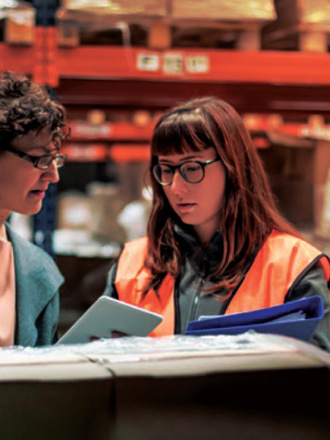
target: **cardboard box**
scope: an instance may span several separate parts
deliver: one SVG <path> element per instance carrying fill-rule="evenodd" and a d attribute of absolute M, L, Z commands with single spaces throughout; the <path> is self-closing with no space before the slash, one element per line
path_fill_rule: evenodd
<path fill-rule="evenodd" d="M 58 197 L 58 210 L 57 229 L 73 229 L 90 230 L 90 226 L 92 218 L 92 211 L 91 202 L 88 196 L 82 193 L 74 191 L 70 191 L 62 193 Z"/>
<path fill-rule="evenodd" d="M 320 349 L 293 339 L 269 335 L 245 334 L 236 340 L 231 336 L 203 339 L 182 337 L 181 344 L 173 338 L 124 338 L 70 346 L 64 351 L 58 347 L 18 349 L 2 350 L 0 361 L 0 410 L 1 438 L 5 440 L 130 440 L 167 440 L 169 436 L 175 440 L 264 439 L 324 440 L 328 438 L 330 427 L 327 405 L 316 405 L 330 390 L 329 371 L 330 355 Z"/>
<path fill-rule="evenodd" d="M 14 44 L 33 44 L 35 37 L 35 12 L 33 8 L 18 8 L 8 10 L 7 15 L 5 22 L 5 33 L 4 38 L 7 43 Z"/>
<path fill-rule="evenodd" d="M 282 25 L 283 27 L 286 26 L 302 24 L 315 24 L 328 27 L 330 30 L 330 4 L 328 0 L 275 0 L 274 4 L 275 4 L 277 15 L 277 23 Z"/>
<path fill-rule="evenodd" d="M 328 32 L 330 32 L 330 2 L 327 0 L 275 0 L 277 19 L 268 25 L 263 30 L 263 48 L 270 49 L 301 50 L 311 52 L 326 52 L 328 49 Z"/>
<path fill-rule="evenodd" d="M 58 20 L 57 27 L 58 32 L 57 33 L 57 42 L 59 46 L 70 47 L 75 47 L 79 45 L 80 41 L 79 29 L 76 22 L 72 20 Z"/>
<path fill-rule="evenodd" d="M 312 227 L 316 230 L 320 227 L 324 206 L 325 194 L 328 172 L 330 168 L 330 142 L 325 140 L 309 139 L 301 139 L 279 134 L 271 138 L 271 147 L 267 149 L 261 150 L 259 152 L 264 163 L 274 193 L 278 201 L 278 205 L 281 212 L 292 222 L 301 228 Z"/>
<path fill-rule="evenodd" d="M 123 228 L 118 224 L 117 219 L 119 214 L 126 202 L 122 197 L 118 187 L 113 184 L 105 184 L 97 182 L 93 182 L 88 187 L 88 192 L 91 204 L 92 214 L 90 225 L 91 231 L 94 236 L 102 239 L 106 239 L 111 242 L 122 243 L 126 241 L 126 234 Z"/>

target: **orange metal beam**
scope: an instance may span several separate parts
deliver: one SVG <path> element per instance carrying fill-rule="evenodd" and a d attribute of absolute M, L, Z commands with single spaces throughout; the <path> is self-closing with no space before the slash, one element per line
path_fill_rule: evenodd
<path fill-rule="evenodd" d="M 141 161 L 149 162 L 150 158 L 150 144 L 141 145 L 137 145 L 131 144 L 132 145 L 118 144 L 113 144 L 109 150 L 109 156 L 113 161 L 118 162 Z"/>
<path fill-rule="evenodd" d="M 250 52 L 245 51 L 188 49 L 184 50 L 153 51 L 142 48 L 133 48 L 98 46 L 82 46 L 74 48 L 59 47 L 57 54 L 57 69 L 60 77 L 67 78 L 96 79 L 110 79 L 117 78 L 174 81 L 180 81 L 235 82 L 251 82 L 281 84 L 296 84 L 330 85 L 330 54 L 322 53 L 266 51 Z M 31 46 L 8 45 L 0 42 L 0 69 L 18 71 L 30 74 L 34 72 L 35 48 Z M 154 65 L 154 70 L 149 70 L 138 68 L 138 63 L 141 56 L 152 56 L 154 60 L 158 60 L 158 67 Z M 207 62 L 203 72 L 193 71 L 188 67 L 189 61 L 201 59 Z M 175 73 L 166 73 L 164 69 L 169 60 Z"/>
<path fill-rule="evenodd" d="M 89 78 L 123 78 L 152 79 L 169 81 L 173 80 L 229 82 L 254 82 L 296 84 L 330 84 L 330 54 L 324 53 L 261 51 L 255 52 L 223 50 L 171 50 L 160 52 L 139 48 L 132 48 L 97 46 L 82 46 L 75 48 L 59 48 L 58 58 L 60 75 L 64 77 Z M 208 69 L 201 73 L 188 71 L 187 62 L 192 59 L 198 60 L 198 57 L 207 57 Z M 154 67 L 153 71 L 144 70 L 138 67 L 138 60 L 142 55 L 158 58 L 158 68 Z M 179 66 L 176 73 L 164 73 L 164 64 L 168 57 L 172 57 L 172 62 L 181 60 L 181 67 Z"/>
<path fill-rule="evenodd" d="M 8 45 L 0 42 L 0 71 L 6 71 L 8 70 L 16 72 L 28 74 L 32 74 L 33 72 L 35 56 L 34 47 L 27 45 Z"/>
<path fill-rule="evenodd" d="M 71 130 L 70 139 L 105 139 L 115 141 L 122 141 L 126 140 L 130 141 L 134 140 L 145 141 L 150 139 L 151 137 L 155 122 L 148 123 L 146 126 L 138 126 L 135 124 L 127 122 L 106 122 L 101 125 L 97 126 L 91 124 L 87 124 L 85 120 L 80 121 L 71 121 L 70 124 Z"/>

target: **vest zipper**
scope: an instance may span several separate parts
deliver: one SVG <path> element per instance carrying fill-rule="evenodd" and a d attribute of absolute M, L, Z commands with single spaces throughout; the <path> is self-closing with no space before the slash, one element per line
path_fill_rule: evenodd
<path fill-rule="evenodd" d="M 193 299 L 192 304 L 191 312 L 189 321 L 197 320 L 196 319 L 196 314 L 199 300 L 201 295 L 201 291 L 203 286 L 205 282 L 204 278 L 201 278 L 198 288 L 198 289 L 195 294 Z"/>
<path fill-rule="evenodd" d="M 206 273 L 207 259 L 206 255 L 205 255 L 202 261 L 202 265 L 201 270 L 202 275 L 197 289 L 192 301 L 192 305 L 191 310 L 189 321 L 191 321 L 196 320 L 196 314 L 199 301 L 202 293 L 202 289 L 204 285 L 205 281 Z"/>

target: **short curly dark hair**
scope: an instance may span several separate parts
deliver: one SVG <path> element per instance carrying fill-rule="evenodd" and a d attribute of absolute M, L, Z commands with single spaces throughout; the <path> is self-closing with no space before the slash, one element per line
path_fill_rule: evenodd
<path fill-rule="evenodd" d="M 69 128 L 66 122 L 66 113 L 64 107 L 59 103 L 52 99 L 44 86 L 40 84 L 32 82 L 28 76 L 22 74 L 10 72 L 0 73 L 0 150 L 2 144 L 10 142 L 18 136 L 27 134 L 31 131 L 40 130 L 46 127 L 54 134 L 54 139 L 62 140 L 68 134 Z"/>

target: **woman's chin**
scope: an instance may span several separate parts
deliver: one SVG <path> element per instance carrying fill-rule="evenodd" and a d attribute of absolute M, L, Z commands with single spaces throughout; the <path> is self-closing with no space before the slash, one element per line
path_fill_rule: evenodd
<path fill-rule="evenodd" d="M 38 213 L 41 209 L 42 208 L 42 204 L 41 203 L 33 206 L 29 206 L 19 209 L 13 210 L 16 212 L 23 215 L 34 215 Z"/>

